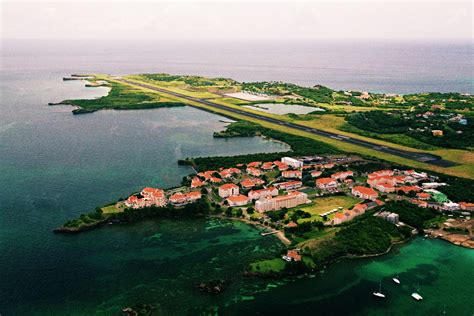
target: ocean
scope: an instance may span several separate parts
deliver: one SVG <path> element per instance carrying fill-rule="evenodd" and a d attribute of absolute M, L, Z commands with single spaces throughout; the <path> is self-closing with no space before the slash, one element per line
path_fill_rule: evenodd
<path fill-rule="evenodd" d="M 241 81 L 278 80 L 305 85 L 323 84 L 333 88 L 402 93 L 429 91 L 472 92 L 472 47 L 470 43 L 439 44 L 427 43 L 316 43 L 242 42 L 197 43 L 159 42 L 3 41 L 1 50 L 0 107 L 0 315 L 120 315 L 121 308 L 139 303 L 154 304 L 161 313 L 171 314 L 219 312 L 225 314 L 253 313 L 268 314 L 289 313 L 360 314 L 404 314 L 415 311 L 421 314 L 471 315 L 474 310 L 470 295 L 474 290 L 474 274 L 468 273 L 474 262 L 474 252 L 441 241 L 419 239 L 395 249 L 393 253 L 379 258 L 345 261 L 332 265 L 322 274 L 308 277 L 275 281 L 244 278 L 240 273 L 253 260 L 271 257 L 283 247 L 275 237 L 260 237 L 258 229 L 243 224 L 223 220 L 149 221 L 123 226 L 113 225 L 75 236 L 54 235 L 51 231 L 66 220 L 127 195 L 147 185 L 166 187 L 177 185 L 192 169 L 177 165 L 176 160 L 184 157 L 282 151 L 289 149 L 283 144 L 259 138 L 243 139 L 213 139 L 213 131 L 223 130 L 228 119 L 189 107 L 128 111 L 103 111 L 74 117 L 69 106 L 47 106 L 47 102 L 56 102 L 70 98 L 95 98 L 108 92 L 103 88 L 85 88 L 80 81 L 63 82 L 62 77 L 75 73 L 106 73 L 119 74 L 157 72 L 230 77 Z M 230 283 L 223 295 L 212 296 L 196 291 L 195 283 L 216 278 L 230 279 Z M 389 297 L 383 302 L 374 300 L 371 293 L 381 279 Z M 415 288 L 426 298 L 422 303 L 414 302 L 408 295 Z M 400 275 L 402 286 L 398 288 L 389 280 L 395 273 Z"/>

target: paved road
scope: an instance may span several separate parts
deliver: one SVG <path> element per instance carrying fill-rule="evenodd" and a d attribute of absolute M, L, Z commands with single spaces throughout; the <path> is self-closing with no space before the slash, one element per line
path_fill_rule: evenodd
<path fill-rule="evenodd" d="M 330 138 L 344 142 L 372 149 L 408 159 L 443 167 L 448 167 L 458 165 L 453 162 L 441 159 L 440 156 L 427 153 L 407 151 L 377 144 L 371 142 L 353 138 L 343 135 L 337 133 L 333 133 L 288 122 L 245 111 L 232 108 L 215 103 L 208 100 L 188 96 L 157 87 L 146 83 L 139 83 L 123 79 L 118 80 L 125 83 L 142 87 L 175 96 L 180 98 L 199 103 L 223 110 L 235 113 L 241 115 L 254 118 L 308 132 L 313 134 Z"/>

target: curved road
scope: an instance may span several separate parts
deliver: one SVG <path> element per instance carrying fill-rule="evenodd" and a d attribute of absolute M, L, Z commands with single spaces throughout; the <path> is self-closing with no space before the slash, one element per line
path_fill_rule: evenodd
<path fill-rule="evenodd" d="M 451 161 L 443 160 L 440 156 L 427 153 L 408 151 L 385 146 L 335 133 L 333 133 L 288 122 L 245 111 L 232 108 L 212 102 L 208 100 L 188 96 L 144 83 L 139 83 L 123 79 L 116 79 L 119 81 L 132 85 L 138 86 L 163 93 L 175 96 L 180 98 L 199 103 L 230 112 L 249 117 L 289 127 L 317 135 L 326 137 L 352 144 L 368 148 L 397 156 L 416 161 L 443 167 L 448 167 L 458 165 Z M 193 106 L 191 103 L 189 106 Z M 203 109 L 198 107 L 196 108 Z"/>

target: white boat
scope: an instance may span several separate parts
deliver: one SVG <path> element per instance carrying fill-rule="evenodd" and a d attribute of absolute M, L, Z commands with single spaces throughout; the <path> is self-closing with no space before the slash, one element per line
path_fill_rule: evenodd
<path fill-rule="evenodd" d="M 383 293 L 377 292 L 373 292 L 373 295 L 377 297 L 384 298 L 385 298 L 385 295 Z"/>
<path fill-rule="evenodd" d="M 401 283 L 399 279 L 399 275 L 397 273 L 396 277 L 392 278 L 393 282 L 397 283 L 395 284 L 400 284 Z"/>
<path fill-rule="evenodd" d="M 423 299 L 423 298 L 420 294 L 416 293 L 412 293 L 411 295 L 415 300 L 419 301 Z"/>
<path fill-rule="evenodd" d="M 379 287 L 379 291 L 377 292 L 373 292 L 373 295 L 377 297 L 384 298 L 385 298 L 385 296 L 381 291 L 381 283 L 380 281 Z"/>

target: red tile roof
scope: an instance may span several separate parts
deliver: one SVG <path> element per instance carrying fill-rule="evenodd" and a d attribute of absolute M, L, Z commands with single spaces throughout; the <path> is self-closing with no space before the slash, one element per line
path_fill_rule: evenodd
<path fill-rule="evenodd" d="M 432 196 L 428 193 L 422 192 L 418 193 L 417 192 L 417 197 L 421 199 L 428 199 Z"/>
<path fill-rule="evenodd" d="M 200 192 L 196 191 L 191 191 L 193 192 L 190 192 L 186 194 L 187 198 L 192 198 L 196 199 L 197 198 L 201 198 L 201 196 L 202 196 Z"/>
<path fill-rule="evenodd" d="M 199 187 L 205 185 L 205 183 L 200 180 L 200 179 L 196 177 L 192 179 L 191 183 L 191 187 Z"/>
<path fill-rule="evenodd" d="M 179 192 L 177 193 L 176 193 L 170 196 L 169 200 L 172 201 L 176 201 L 186 199 L 186 197 L 183 193 Z"/>
<path fill-rule="evenodd" d="M 382 201 L 377 199 L 373 201 L 375 202 L 375 203 L 380 206 L 386 204 Z"/>
<path fill-rule="evenodd" d="M 134 195 L 133 195 L 129 197 L 128 197 L 127 201 L 131 203 L 134 203 L 138 201 L 138 197 Z"/>
<path fill-rule="evenodd" d="M 263 163 L 259 161 L 255 161 L 257 162 L 251 162 L 246 165 L 249 167 L 257 167 L 261 165 Z"/>
<path fill-rule="evenodd" d="M 417 186 L 402 186 L 398 188 L 397 189 L 398 192 L 400 190 L 406 193 L 408 193 L 412 191 L 417 192 L 421 190 L 421 188 Z"/>
<path fill-rule="evenodd" d="M 351 171 L 344 171 L 342 172 L 338 172 L 331 175 L 331 178 L 335 178 L 351 176 L 353 175 L 353 172 Z"/>
<path fill-rule="evenodd" d="M 227 190 L 238 188 L 238 186 L 232 183 L 228 183 L 223 185 L 222 186 L 221 184 L 220 189 Z"/>
<path fill-rule="evenodd" d="M 244 202 L 246 202 L 250 199 L 246 196 L 244 195 L 234 195 L 236 196 L 231 196 L 227 198 L 227 200 L 235 203 Z"/>
<path fill-rule="evenodd" d="M 344 213 L 337 213 L 336 212 L 335 217 L 339 219 L 344 219 L 345 217 Z"/>
<path fill-rule="evenodd" d="M 293 250 L 288 250 L 287 255 L 287 256 L 291 258 L 295 261 L 301 261 L 301 255 L 297 252 L 299 251 Z"/>
<path fill-rule="evenodd" d="M 370 196 L 374 195 L 378 195 L 378 194 L 374 189 L 366 187 L 360 186 L 356 186 L 351 190 L 359 192 L 362 194 Z"/>
<path fill-rule="evenodd" d="M 329 178 L 319 178 L 321 179 L 317 179 L 316 182 L 317 184 L 326 185 L 337 181 L 333 180 L 335 179 Z"/>

